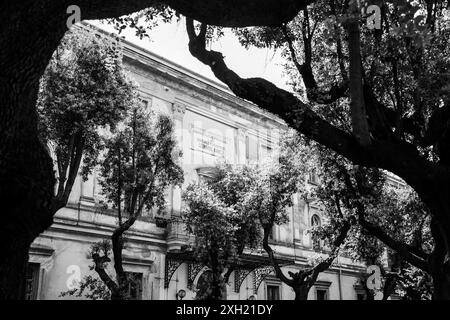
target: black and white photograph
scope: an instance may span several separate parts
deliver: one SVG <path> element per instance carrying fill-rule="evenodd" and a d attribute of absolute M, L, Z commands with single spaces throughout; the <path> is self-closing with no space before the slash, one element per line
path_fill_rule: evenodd
<path fill-rule="evenodd" d="M 421 300 L 450 300 L 450 0 L 0 0 L 0 300 L 22 301 L 24 309 L 27 300 L 51 300 L 67 307 L 97 305 L 93 300 L 141 300 L 138 305 L 172 316 L 200 319 L 225 316 L 281 319 L 281 312 L 313 304 L 316 311 L 333 307 L 392 305 Z M 52 308 L 43 302 L 33 302 L 34 307 Z M 308 300 L 333 300 L 341 302 L 312 302 Z"/>

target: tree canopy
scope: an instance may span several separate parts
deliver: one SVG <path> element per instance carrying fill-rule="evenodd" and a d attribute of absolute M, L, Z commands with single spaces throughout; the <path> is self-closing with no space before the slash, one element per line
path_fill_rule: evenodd
<path fill-rule="evenodd" d="M 54 212 L 66 205 L 74 182 L 79 172 L 80 166 L 82 175 L 85 179 L 95 164 L 100 151 L 103 147 L 99 133 L 101 129 L 114 128 L 118 122 L 123 119 L 134 98 L 135 86 L 125 75 L 122 65 L 121 52 L 117 43 L 113 43 L 108 39 L 99 39 L 82 30 L 77 30 L 66 35 L 49 64 L 44 75 L 41 79 L 41 84 L 37 104 L 39 119 L 40 138 L 50 149 L 55 159 L 58 177 L 57 192 L 54 203 Z"/>
<path fill-rule="evenodd" d="M 202 23 L 197 33 L 193 19 L 187 18 L 187 31 L 190 39 L 189 48 L 192 55 L 211 68 L 216 77 L 227 85 L 237 96 L 253 102 L 262 108 L 279 116 L 300 133 L 350 160 L 354 165 L 385 169 L 400 177 L 413 188 L 428 209 L 433 219 L 435 248 L 431 270 L 434 279 L 436 296 L 447 299 L 450 295 L 450 276 L 448 258 L 450 245 L 450 209 L 448 199 L 450 192 L 450 169 L 447 160 L 448 145 L 447 136 L 448 109 L 449 20 L 448 1 L 373 1 L 380 9 L 380 28 L 366 28 L 364 22 L 368 19 L 364 6 L 367 1 L 315 1 L 302 10 L 296 18 L 289 22 L 276 27 L 251 28 L 236 31 L 244 45 L 284 47 L 295 92 L 284 91 L 267 80 L 259 78 L 242 78 L 227 66 L 221 53 L 205 48 L 208 26 Z"/>
<path fill-rule="evenodd" d="M 111 236 L 111 241 L 106 239 L 93 245 L 89 253 L 89 257 L 93 262 L 91 269 L 97 273 L 103 284 L 91 276 L 85 277 L 79 287 L 65 294 L 82 295 L 86 289 L 87 296 L 94 298 L 104 298 L 108 295 L 95 294 L 96 290 L 100 292 L 105 292 L 101 288 L 106 287 L 110 294 L 111 299 L 129 299 L 129 286 L 134 284 L 132 277 L 123 268 L 123 250 L 126 241 L 124 235 L 144 213 L 158 212 L 164 215 L 166 208 L 166 197 L 168 188 L 180 185 L 183 181 L 183 172 L 177 161 L 180 155 L 174 133 L 172 120 L 166 115 L 157 114 L 151 110 L 144 110 L 135 96 L 132 107 L 128 109 L 128 116 L 116 129 L 105 133 L 105 149 L 98 161 L 101 188 L 105 201 L 117 216 L 117 226 Z M 111 277 L 107 270 L 108 263 L 111 262 L 111 252 L 114 263 L 115 277 Z M 95 290 L 88 290 L 91 286 Z"/>

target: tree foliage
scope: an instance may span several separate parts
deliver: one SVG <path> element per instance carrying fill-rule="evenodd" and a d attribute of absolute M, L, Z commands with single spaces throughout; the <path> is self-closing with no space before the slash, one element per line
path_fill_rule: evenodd
<path fill-rule="evenodd" d="M 181 155 L 174 135 L 172 121 L 168 116 L 156 114 L 152 111 L 141 109 L 136 98 L 134 106 L 129 110 L 127 119 L 105 137 L 105 150 L 99 161 L 100 185 L 107 202 L 117 214 L 117 226 L 111 236 L 111 240 L 105 240 L 92 246 L 89 257 L 93 262 L 93 269 L 111 294 L 111 299 L 130 299 L 129 292 L 129 287 L 135 285 L 136 280 L 123 269 L 123 251 L 126 240 L 124 235 L 142 215 L 144 211 L 150 212 L 157 211 L 164 215 L 168 187 L 179 185 L 183 182 L 183 172 L 177 161 Z M 98 285 L 97 279 L 93 283 L 91 278 L 85 278 L 78 290 L 73 290 L 70 294 L 82 295 L 83 288 Z M 108 265 L 111 261 L 111 252 L 114 265 L 115 277 L 111 277 L 107 269 Z M 87 296 L 92 296 L 93 292 L 89 292 Z"/>
<path fill-rule="evenodd" d="M 405 295 L 407 290 L 410 296 L 413 291 L 424 290 L 416 287 L 412 274 L 427 277 L 428 268 L 426 262 L 433 249 L 434 245 L 430 229 L 430 216 L 426 207 L 413 190 L 402 182 L 398 183 L 385 172 L 375 168 L 367 168 L 353 165 L 346 159 L 318 145 L 316 151 L 317 158 L 316 162 L 321 183 L 315 187 L 312 193 L 314 197 L 320 200 L 329 219 L 329 223 L 326 228 L 322 227 L 314 231 L 318 237 L 327 240 L 330 234 L 350 217 L 358 222 L 349 234 L 347 243 L 343 246 L 346 254 L 356 260 L 363 261 L 368 265 L 377 265 L 382 268 L 386 286 L 388 279 L 392 279 L 391 283 L 392 289 L 385 288 L 385 298 L 394 293 L 395 289 Z M 396 262 L 390 261 L 387 271 L 383 269 L 386 265 L 383 261 L 387 251 L 390 257 L 395 257 Z"/>
<path fill-rule="evenodd" d="M 450 274 L 449 270 L 450 227 L 448 198 L 449 190 L 448 136 L 449 96 L 448 84 L 449 46 L 449 2 L 441 0 L 411 1 L 373 1 L 381 10 L 377 16 L 370 16 L 365 7 L 368 1 L 318 1 L 308 4 L 291 22 L 276 26 L 249 28 L 236 31 L 245 46 L 280 47 L 288 61 L 287 68 L 292 80 L 294 93 L 278 88 L 267 80 L 259 78 L 244 79 L 228 67 L 221 52 L 205 49 L 206 24 L 202 24 L 199 33 L 195 32 L 193 20 L 187 19 L 187 31 L 190 39 L 189 48 L 192 55 L 211 68 L 216 77 L 225 83 L 239 97 L 252 101 L 262 108 L 279 116 L 300 133 L 348 159 L 356 165 L 388 170 L 404 179 L 415 191 L 426 206 L 431 217 L 431 231 L 435 245 L 432 253 L 426 261 L 427 267 L 434 280 L 434 298 L 446 299 L 450 298 Z M 375 18 L 381 22 L 379 29 L 366 28 L 365 23 Z M 423 256 L 417 262 L 422 264 Z"/>
<path fill-rule="evenodd" d="M 344 240 L 350 226 L 349 222 L 338 230 L 331 255 L 325 259 L 320 258 L 309 266 L 297 272 L 289 272 L 290 278 L 284 274 L 269 243 L 269 238 L 274 226 L 288 222 L 287 209 L 293 205 L 293 195 L 298 194 L 306 198 L 308 191 L 306 176 L 312 166 L 310 150 L 305 141 L 293 132 L 284 132 L 279 150 L 263 162 L 252 166 L 241 166 L 223 165 L 217 168 L 217 174 L 211 179 L 189 187 L 184 195 L 187 207 L 185 215 L 188 231 L 195 236 L 194 251 L 198 259 L 212 269 L 213 281 L 210 292 L 218 292 L 207 298 L 217 299 L 223 290 L 222 274 L 226 267 L 225 279 L 229 276 L 245 248 L 263 247 L 266 251 L 278 277 L 293 288 L 296 294 L 296 299 L 306 299 L 308 292 L 321 272 L 330 267 L 337 253 L 337 249 Z"/>
<path fill-rule="evenodd" d="M 196 298 L 201 299 L 223 299 L 224 288 L 239 256 L 243 251 L 245 247 L 252 248 L 256 247 L 260 238 L 260 232 L 254 216 L 248 212 L 243 204 L 245 196 L 252 182 L 254 168 L 222 164 L 217 167 L 214 177 L 198 183 L 189 184 L 183 195 L 186 206 L 183 214 L 188 232 L 194 236 L 193 248 L 196 259 L 212 269 L 208 288 L 202 291 L 202 295 Z M 221 274 L 227 269 L 225 276 Z"/>
<path fill-rule="evenodd" d="M 107 39 L 94 37 L 83 30 L 78 30 L 67 34 L 54 54 L 42 78 L 37 105 L 39 117 L 40 138 L 52 149 L 55 159 L 58 176 L 58 183 L 55 204 L 55 211 L 66 204 L 75 179 L 81 165 L 81 175 L 86 179 L 94 166 L 99 153 L 103 147 L 99 129 L 114 128 L 118 122 L 122 120 L 133 99 L 135 86 L 125 76 L 121 60 L 121 52 L 118 44 Z"/>

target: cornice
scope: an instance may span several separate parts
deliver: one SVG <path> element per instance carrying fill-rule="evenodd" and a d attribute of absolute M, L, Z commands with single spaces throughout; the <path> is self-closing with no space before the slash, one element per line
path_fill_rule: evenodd
<path fill-rule="evenodd" d="M 229 112 L 236 113 L 236 110 L 249 114 L 254 118 L 273 122 L 276 126 L 288 127 L 283 121 L 274 115 L 260 109 L 255 105 L 247 101 L 235 96 L 232 92 L 216 85 L 202 77 L 193 73 L 187 74 L 185 69 L 181 72 L 179 68 L 174 68 L 173 63 L 167 62 L 163 63 L 157 59 L 155 55 L 130 43 L 124 42 L 124 61 L 131 65 L 133 65 L 139 69 L 146 71 L 163 79 L 154 79 L 162 85 L 167 85 L 167 80 L 170 80 L 171 84 L 182 84 L 176 88 L 198 99 L 208 103 L 215 101 L 219 101 L 223 103 L 222 108 L 230 108 Z M 147 75 L 141 73 L 140 75 L 146 77 Z"/>
<path fill-rule="evenodd" d="M 96 242 L 89 239 L 91 238 L 101 238 L 110 237 L 115 228 L 104 224 L 97 224 L 84 221 L 78 221 L 71 219 L 62 217 L 55 217 L 54 224 L 39 237 L 56 238 L 63 240 L 71 240 L 89 243 Z M 135 243 L 142 243 L 148 245 L 152 245 L 161 247 L 163 252 L 166 247 L 166 243 L 165 234 L 158 234 L 145 232 L 134 230 L 130 230 L 127 236 L 128 239 Z M 86 237 L 82 241 L 78 237 Z"/>

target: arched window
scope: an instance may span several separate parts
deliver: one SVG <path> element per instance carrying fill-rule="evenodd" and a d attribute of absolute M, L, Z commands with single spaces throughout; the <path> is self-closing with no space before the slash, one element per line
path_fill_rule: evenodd
<path fill-rule="evenodd" d="M 321 226 L 321 222 L 320 218 L 317 214 L 313 214 L 311 218 L 311 227 L 317 227 Z M 321 242 L 319 238 L 314 236 L 312 238 L 313 249 L 318 252 L 321 248 Z"/>

